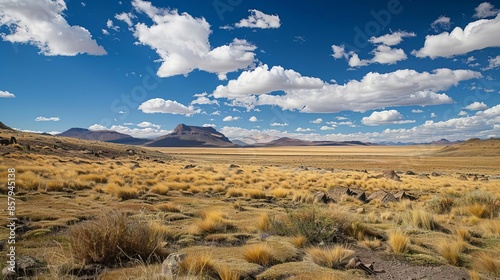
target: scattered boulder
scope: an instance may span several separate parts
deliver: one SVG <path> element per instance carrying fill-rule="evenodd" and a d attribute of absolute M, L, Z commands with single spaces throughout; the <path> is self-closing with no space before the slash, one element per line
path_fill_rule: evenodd
<path fill-rule="evenodd" d="M 364 191 L 360 189 L 354 188 L 349 188 L 341 186 L 337 186 L 335 187 L 330 189 L 329 192 L 329 196 L 335 201 L 339 201 L 343 195 L 346 195 L 355 197 L 359 200 L 363 202 L 367 201 L 366 200 L 366 195 Z"/>
<path fill-rule="evenodd" d="M 436 177 L 442 176 L 440 174 L 436 172 L 432 172 L 431 175 L 431 176 Z"/>
<path fill-rule="evenodd" d="M 383 174 L 385 178 L 397 181 L 401 181 L 400 176 L 393 170 L 388 170 L 383 173 Z"/>
<path fill-rule="evenodd" d="M 10 141 L 8 139 L 4 138 L 0 138 L 0 145 L 2 145 L 6 146 L 10 144 Z"/>
<path fill-rule="evenodd" d="M 412 201 L 417 199 L 417 198 L 409 194 L 404 191 L 401 191 L 394 194 L 394 197 L 398 200 L 400 200 L 405 199 L 410 200 Z"/>
<path fill-rule="evenodd" d="M 332 197 L 324 192 L 319 191 L 314 194 L 314 203 L 323 203 L 327 204 L 330 203 L 334 203 L 335 201 Z"/>
<path fill-rule="evenodd" d="M 417 177 L 420 179 L 430 179 L 429 175 L 427 174 L 421 174 Z"/>
<path fill-rule="evenodd" d="M 172 253 L 164 260 L 162 264 L 161 275 L 167 277 L 167 279 L 175 279 L 179 271 L 180 263 L 186 258 L 186 254 L 184 253 Z"/>
<path fill-rule="evenodd" d="M 416 175 L 416 173 L 411 170 L 409 170 L 405 172 L 405 175 Z"/>
<path fill-rule="evenodd" d="M 390 202 L 396 202 L 398 201 L 394 195 L 388 192 L 381 190 L 373 193 L 368 197 L 367 201 L 369 202 L 373 200 L 376 200 L 380 201 L 384 204 L 386 204 Z"/>
<path fill-rule="evenodd" d="M 133 166 L 132 165 L 131 169 L 134 170 L 138 168 L 141 168 L 140 164 L 137 162 L 135 162 Z"/>
<path fill-rule="evenodd" d="M 239 168 L 241 166 L 234 164 L 230 164 L 228 168 L 231 169 L 235 168 Z"/>
<path fill-rule="evenodd" d="M 190 165 L 187 165 L 183 168 L 186 169 L 191 169 L 196 167 L 196 165 L 192 164 L 188 164 Z"/>
<path fill-rule="evenodd" d="M 479 179 L 477 175 L 474 175 L 473 177 L 473 181 L 478 181 Z"/>
<path fill-rule="evenodd" d="M 465 181 L 468 181 L 467 176 L 466 176 L 463 174 L 461 174 L 457 179 Z"/>

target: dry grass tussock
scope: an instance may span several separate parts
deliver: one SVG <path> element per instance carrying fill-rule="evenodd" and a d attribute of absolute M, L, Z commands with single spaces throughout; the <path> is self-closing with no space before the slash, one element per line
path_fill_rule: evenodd
<path fill-rule="evenodd" d="M 259 243 L 255 244 L 249 245 L 243 248 L 243 258 L 249 262 L 258 264 L 267 267 L 278 263 L 278 261 L 273 254 L 273 250 L 272 247 L 265 243 Z"/>
<path fill-rule="evenodd" d="M 94 220 L 87 221 L 71 227 L 69 233 L 69 239 L 72 252 L 76 259 L 85 263 L 94 263 L 112 266 L 125 259 L 135 258 L 147 261 L 151 259 L 163 237 L 159 233 L 154 231 L 150 225 L 146 222 L 130 218 L 124 213 L 116 211 L 112 211 Z"/>
<path fill-rule="evenodd" d="M 196 221 L 193 233 L 198 234 L 221 233 L 231 231 L 236 227 L 232 223 L 227 220 L 224 214 L 221 211 L 205 210 L 200 213 L 201 220 Z"/>
<path fill-rule="evenodd" d="M 336 246 L 332 248 L 325 248 L 311 247 L 306 250 L 306 254 L 311 258 L 313 262 L 321 266 L 337 269 L 341 267 L 342 265 L 346 264 L 349 259 L 353 257 L 355 253 L 354 251 L 342 246 Z"/>
<path fill-rule="evenodd" d="M 403 253 L 407 252 L 410 244 L 410 239 L 406 233 L 399 229 L 395 229 L 388 232 L 388 238 L 387 242 L 389 246 L 394 253 Z"/>

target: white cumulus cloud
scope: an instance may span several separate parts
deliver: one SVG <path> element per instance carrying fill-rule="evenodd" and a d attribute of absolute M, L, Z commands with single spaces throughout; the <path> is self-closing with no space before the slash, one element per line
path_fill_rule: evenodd
<path fill-rule="evenodd" d="M 369 41 L 374 44 L 382 44 L 388 46 L 392 46 L 400 44 L 403 40 L 403 38 L 408 37 L 414 37 L 417 35 L 416 34 L 412 32 L 401 31 L 397 31 L 390 34 L 383 35 L 379 37 L 371 37 Z"/>
<path fill-rule="evenodd" d="M 468 105 L 469 106 L 464 107 L 464 109 L 477 111 L 481 111 L 489 108 L 488 107 L 484 102 L 474 102 Z"/>
<path fill-rule="evenodd" d="M 284 127 L 288 126 L 288 123 L 283 123 L 273 122 L 275 123 L 271 123 L 270 126 L 275 127 Z"/>
<path fill-rule="evenodd" d="M 145 122 L 138 123 L 137 126 L 140 127 L 145 128 L 152 127 L 150 128 L 160 129 L 161 126 L 160 125 L 154 124 L 150 122 L 144 121 Z"/>
<path fill-rule="evenodd" d="M 488 60 L 489 65 L 486 67 L 481 70 L 489 70 L 494 69 L 500 67 L 500 55 L 498 55 L 498 56 L 490 58 Z"/>
<path fill-rule="evenodd" d="M 73 56 L 84 53 L 91 55 L 103 55 L 107 54 L 104 48 L 98 44 L 92 37 L 89 31 L 83 27 L 75 25 L 70 25 L 63 16 L 67 8 L 65 1 L 61 0 L 54 1 L 50 0 L 2 0 L 0 3 L 0 26 L 8 26 L 9 34 L 1 33 L 2 40 L 14 43 L 24 43 L 34 45 L 39 49 L 41 54 L 48 56 Z"/>
<path fill-rule="evenodd" d="M 227 116 L 223 118 L 224 123 L 225 122 L 236 121 L 240 119 L 240 117 Z"/>
<path fill-rule="evenodd" d="M 219 103 L 216 99 L 212 100 L 206 96 L 208 96 L 208 94 L 206 93 L 202 93 L 200 94 L 196 94 L 193 96 L 198 98 L 194 100 L 190 103 L 192 104 L 209 105 L 216 104 L 214 105 L 219 105 Z"/>
<path fill-rule="evenodd" d="M 483 2 L 475 8 L 475 14 L 472 16 L 475 18 L 484 18 L 491 17 L 497 15 L 500 11 L 499 9 L 495 9 L 493 5 L 491 3 L 487 2 Z"/>
<path fill-rule="evenodd" d="M 46 117 L 40 116 L 36 118 L 35 117 L 35 121 L 40 122 L 51 121 L 55 122 L 60 121 L 60 118 L 58 117 Z"/>
<path fill-rule="evenodd" d="M 279 28 L 281 25 L 280 19 L 278 15 L 269 15 L 255 9 L 249 10 L 250 14 L 248 18 L 240 20 L 240 22 L 236 23 L 234 27 L 243 28 L 243 27 L 250 28 L 257 28 L 266 29 L 275 28 Z"/>
<path fill-rule="evenodd" d="M 15 95 L 11 93 L 8 91 L 4 91 L 0 90 L 0 98 L 15 98 Z"/>
<path fill-rule="evenodd" d="M 425 41 L 424 46 L 419 51 L 415 50 L 411 53 L 420 58 L 427 57 L 433 58 L 440 57 L 450 57 L 457 55 L 465 54 L 475 50 L 479 50 L 490 47 L 500 47 L 500 36 L 498 36 L 498 32 L 500 29 L 500 13 L 494 18 L 489 20 L 485 19 L 481 19 L 470 23 L 463 29 L 459 27 L 455 27 L 451 32 L 444 32 L 437 35 L 427 35 Z"/>
<path fill-rule="evenodd" d="M 311 121 L 311 123 L 316 124 L 320 124 L 324 121 L 323 120 L 322 118 L 318 118 L 316 119 Z"/>
<path fill-rule="evenodd" d="M 226 86 L 220 85 L 217 87 L 213 94 L 215 98 L 241 98 L 250 95 L 257 95 L 275 91 L 298 89 L 307 89 L 320 88 L 324 85 L 323 81 L 317 78 L 305 77 L 293 70 L 287 70 L 280 66 L 273 66 L 270 70 L 267 65 L 262 65 L 252 70 L 242 72 L 236 80 L 230 80 Z"/>
<path fill-rule="evenodd" d="M 155 50 L 160 57 L 161 65 L 157 72 L 158 77 L 168 77 L 178 75 L 187 75 L 195 69 L 217 74 L 220 79 L 225 79 L 227 73 L 247 68 L 255 63 L 255 52 L 256 46 L 244 40 L 235 39 L 229 44 L 213 48 L 210 44 L 209 37 L 211 32 L 210 25 L 204 18 L 196 18 L 187 13 L 180 13 L 176 10 L 156 8 L 150 2 L 139 0 L 133 0 L 132 4 L 137 12 L 146 14 L 154 23 L 149 26 L 144 23 L 136 23 L 134 30 L 134 35 L 140 44 L 148 46 Z"/>
<path fill-rule="evenodd" d="M 145 113 L 166 113 L 173 114 L 188 115 L 192 115 L 199 112 L 199 110 L 196 110 L 191 106 L 188 107 L 175 101 L 169 100 L 165 100 L 161 98 L 156 98 L 145 101 L 137 108 Z"/>
<path fill-rule="evenodd" d="M 448 17 L 442 15 L 431 24 L 431 28 L 433 28 L 437 33 L 439 30 L 440 29 L 449 30 L 451 27 L 451 19 Z"/>
<path fill-rule="evenodd" d="M 132 128 L 127 126 L 119 125 L 115 125 L 108 127 L 98 124 L 92 124 L 88 129 L 93 131 L 100 130 L 107 130 L 114 131 L 132 136 L 132 137 L 141 138 L 151 139 L 156 138 L 172 132 L 167 130 L 162 130 L 155 127 L 136 127 Z"/>
<path fill-rule="evenodd" d="M 396 110 L 387 110 L 385 111 L 373 112 L 370 116 L 362 118 L 362 123 L 369 126 L 389 125 L 394 124 L 402 124 L 413 123 L 416 121 L 414 120 L 405 120 L 403 115 L 399 112 Z"/>
<path fill-rule="evenodd" d="M 257 122 L 258 121 L 257 117 L 253 116 L 252 115 L 249 119 L 250 122 Z"/>

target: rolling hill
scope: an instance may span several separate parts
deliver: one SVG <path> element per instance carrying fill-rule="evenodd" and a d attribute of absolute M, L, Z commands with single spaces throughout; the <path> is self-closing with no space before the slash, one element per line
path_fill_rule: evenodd
<path fill-rule="evenodd" d="M 115 131 L 103 130 L 94 131 L 82 128 L 72 128 L 68 130 L 56 135 L 58 136 L 62 136 L 66 137 L 82 139 L 91 140 L 108 142 L 120 144 L 139 145 L 143 144 L 149 141 L 148 139 L 135 138 L 129 135 L 121 133 Z"/>

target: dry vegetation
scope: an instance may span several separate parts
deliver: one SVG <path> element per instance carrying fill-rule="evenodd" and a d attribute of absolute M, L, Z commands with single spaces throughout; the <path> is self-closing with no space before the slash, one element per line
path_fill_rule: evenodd
<path fill-rule="evenodd" d="M 398 156 L 402 148 L 372 147 L 373 153 L 362 150 L 351 154 L 313 147 L 308 157 L 297 155 L 309 151 L 298 149 L 276 150 L 252 149 L 216 156 L 214 150 L 202 153 L 189 149 L 174 149 L 175 156 L 161 161 L 147 153 L 95 158 L 69 156 L 59 153 L 50 154 L 51 145 L 43 145 L 37 152 L 8 147 L 10 154 L 0 157 L 0 178 L 7 178 L 7 168 L 16 167 L 17 215 L 23 223 L 17 233 L 18 255 L 33 256 L 48 263 L 39 276 L 46 279 L 68 279 L 99 272 L 102 279 L 136 278 L 161 280 L 161 263 L 170 253 L 182 252 L 188 255 L 180 264 L 178 279 L 286 279 L 345 279 L 384 279 L 384 272 L 372 277 L 357 269 L 347 270 L 344 265 L 356 253 L 365 262 L 374 262 L 387 272 L 393 269 L 384 259 L 393 258 L 416 269 L 451 266 L 454 272 L 470 274 L 470 279 L 493 279 L 500 276 L 500 181 L 495 157 L 469 158 L 470 170 L 464 173 L 466 158 L 445 158 L 428 156 L 437 148 L 410 151 L 404 156 Z M 337 186 L 365 191 L 367 196 L 380 189 L 394 194 L 403 190 L 416 199 L 412 200 L 363 202 L 351 195 L 333 196 Z M 400 181 L 378 176 L 386 169 L 399 170 Z M 333 201 L 325 203 L 317 200 L 318 193 L 332 195 Z M 0 186 L 1 200 L 6 201 L 6 180 L 2 179 Z M 6 219 L 2 219 L 1 241 L 7 238 Z M 5 254 L 1 254 L 0 261 L 5 266 Z M 415 175 L 404 174 L 408 170 L 417 171 Z M 473 162 L 483 162 L 474 167 Z"/>

